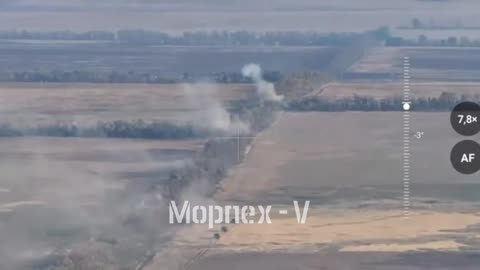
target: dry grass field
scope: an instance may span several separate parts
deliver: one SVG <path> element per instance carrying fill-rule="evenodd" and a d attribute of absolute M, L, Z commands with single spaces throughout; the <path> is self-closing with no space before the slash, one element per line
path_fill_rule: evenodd
<path fill-rule="evenodd" d="M 212 103 L 228 107 L 232 101 L 246 98 L 255 91 L 252 85 L 215 85 L 211 84 L 183 85 L 168 84 L 164 85 L 120 84 L 45 84 L 15 83 L 13 84 L 0 84 L 0 121 L 4 123 L 29 124 L 35 123 L 39 124 L 55 122 L 61 122 L 83 124 L 92 124 L 98 121 L 125 120 L 135 120 L 142 119 L 146 121 L 156 120 L 161 121 L 173 121 L 180 122 L 191 121 L 200 110 L 205 110 L 205 105 Z"/>
<path fill-rule="evenodd" d="M 248 263 L 252 269 L 340 269 L 387 269 L 391 270 L 452 269 L 452 264 L 432 264 L 438 254 L 462 262 L 461 269 L 475 269 L 477 257 L 467 255 L 480 247 L 478 232 L 480 217 L 478 213 L 480 186 L 475 176 L 460 176 L 450 165 L 449 156 L 451 147 L 460 140 L 450 126 L 448 113 L 411 113 L 411 208 L 408 220 L 402 214 L 402 112 L 381 112 L 293 113 L 287 112 L 255 139 L 245 161 L 233 169 L 212 200 L 221 204 L 231 203 L 273 205 L 272 225 L 229 225 L 227 230 L 212 246 L 212 235 L 220 229 L 209 230 L 204 226 L 186 227 L 173 237 L 164 253 L 159 253 L 148 270 L 170 269 L 163 263 L 184 261 L 206 248 L 206 256 L 199 256 L 190 269 L 238 269 Z M 53 251 L 53 247 L 69 248 L 70 243 L 85 242 L 105 231 L 122 235 L 119 242 L 140 245 L 146 236 L 163 237 L 162 231 L 148 226 L 126 231 L 119 225 L 155 198 L 145 195 L 152 182 L 159 183 L 167 179 L 169 170 L 188 165 L 191 158 L 205 143 L 201 140 L 163 141 L 69 138 L 2 138 L 0 142 L 0 157 L 3 177 L 0 183 L 0 235 L 3 243 L 0 247 L 0 255 L 23 260 L 42 256 Z M 170 85 L 4 84 L 0 86 L 0 121 L 30 124 L 65 122 L 91 123 L 100 120 L 164 120 L 177 123 L 193 121 L 210 104 L 228 107 L 230 102 L 245 98 L 255 90 L 250 85 L 229 85 L 206 88 L 205 95 L 189 95 L 192 86 Z M 318 95 L 333 98 L 365 95 L 379 98 L 401 94 L 401 85 L 394 82 L 376 84 L 338 82 L 327 85 Z M 444 84 L 436 82 L 416 82 L 411 92 L 415 96 L 436 96 L 445 91 L 461 94 L 478 92 L 476 83 L 452 82 Z M 305 225 L 298 225 L 292 209 L 292 200 L 310 200 L 312 205 Z M 427 265 L 407 256 L 416 255 L 432 258 Z M 164 223 L 168 214 L 163 213 L 151 220 L 156 225 Z M 289 216 L 276 214 L 279 209 L 289 209 Z M 421 139 L 414 138 L 415 132 L 425 132 Z"/>
<path fill-rule="evenodd" d="M 154 198 L 149 191 L 151 187 L 167 180 L 170 171 L 190 165 L 192 156 L 203 147 L 203 141 L 151 141 L 116 139 L 46 138 L 1 138 L 0 143 L 2 177 L 0 181 L 0 236 L 2 240 L 0 247 L 0 269 L 13 269 L 9 263 L 24 262 L 41 258 L 57 251 L 68 249 L 80 244 L 88 243 L 94 239 L 115 239 L 130 250 L 130 255 L 123 255 L 127 262 L 137 258 L 135 245 L 154 239 L 149 230 L 129 229 L 125 225 L 132 214 L 141 212 Z M 161 222 L 156 222 L 157 232 L 154 237 L 162 237 L 162 233 L 167 233 Z"/>
<path fill-rule="evenodd" d="M 367 270 L 423 270 L 427 269 L 446 270 L 456 269 L 467 270 L 474 270 L 478 268 L 479 261 L 475 254 L 470 253 L 458 254 L 460 253 L 442 252 L 436 253 L 427 251 L 422 253 L 401 253 L 377 252 L 361 253 L 355 252 L 333 253 L 328 252 L 324 253 L 319 252 L 304 254 L 288 254 L 279 252 L 273 253 L 266 253 L 261 256 L 257 253 L 248 253 L 221 255 L 213 255 L 200 262 L 197 267 L 193 267 L 190 269 L 202 269 L 217 270 L 230 269 L 234 270 L 249 269 L 276 270 L 274 269 L 314 269 L 331 270 L 344 269 Z"/>
<path fill-rule="evenodd" d="M 0 269 L 13 269 L 9 263 L 35 260 L 56 252 L 72 249 L 76 245 L 106 242 L 107 247 L 113 240 L 117 251 L 127 254 L 114 254 L 129 264 L 141 257 L 150 245 L 163 243 L 172 228 L 165 226 L 167 216 L 159 189 L 169 178 L 171 173 L 192 166 L 194 157 L 203 149 L 206 140 L 193 139 L 171 140 L 154 140 L 95 138 L 2 137 L 0 141 L 0 155 L 2 176 L 0 182 Z M 209 84 L 185 85 L 166 85 L 40 84 L 1 84 L 0 89 L 0 122 L 24 125 L 38 125 L 55 122 L 85 124 L 114 120 L 156 120 L 177 123 L 197 121 L 199 116 L 209 117 L 207 110 L 212 106 L 218 108 L 228 107 L 231 102 L 246 98 L 255 90 L 251 85 L 232 85 L 216 86 Z"/>
<path fill-rule="evenodd" d="M 403 72 L 403 58 L 407 55 L 410 59 L 410 68 L 411 78 L 417 82 L 422 81 L 426 82 L 433 81 L 449 82 L 454 81 L 463 81 L 461 82 L 478 81 L 479 76 L 478 69 L 480 65 L 480 50 L 476 48 L 446 47 L 381 47 L 373 50 L 365 57 L 351 67 L 350 71 L 356 73 L 373 73 L 398 74 Z M 385 77 L 385 81 L 392 79 Z"/>
<path fill-rule="evenodd" d="M 91 200 L 97 195 L 104 196 L 108 190 L 123 189 L 129 181 L 128 174 L 139 172 L 160 171 L 176 162 L 188 160 L 197 151 L 202 148 L 203 142 L 199 140 L 171 141 L 155 141 L 112 139 L 54 138 L 39 138 L 4 138 L 0 140 L 0 148 L 2 164 L 2 173 L 0 205 L 1 212 L 9 213 L 15 211 L 17 207 L 21 208 L 24 202 L 38 202 L 34 205 L 46 207 L 64 207 L 61 198 L 79 205 L 102 204 L 102 200 Z M 159 180 L 162 175 L 158 174 Z"/>
<path fill-rule="evenodd" d="M 138 75 L 149 74 L 157 76 L 161 79 L 180 80 L 186 74 L 196 78 L 209 77 L 215 73 L 239 73 L 242 66 L 251 63 L 256 63 L 262 66 L 263 70 L 271 72 L 323 71 L 328 68 L 328 64 L 338 51 L 335 47 L 312 46 L 294 46 L 290 47 L 270 46 L 171 46 L 133 44 L 112 42 L 108 43 L 100 42 L 66 42 L 46 41 L 40 42 L 27 40 L 22 42 L 14 41 L 0 41 L 0 77 L 9 76 L 15 72 L 36 72 L 50 73 L 76 71 L 94 73 L 101 77 L 107 77 L 112 72 L 119 72 L 124 74 L 132 72 Z"/>
<path fill-rule="evenodd" d="M 394 65 L 404 56 L 404 52 L 400 48 L 388 47 L 379 47 L 371 50 L 368 55 L 361 59 L 350 68 L 351 71 L 356 72 L 394 72 Z"/>
<path fill-rule="evenodd" d="M 477 258 L 469 253 L 479 249 L 478 228 L 480 222 L 478 193 L 480 186 L 475 176 L 464 176 L 455 172 L 448 161 L 451 148 L 460 138 L 449 128 L 449 113 L 413 113 L 411 126 L 411 208 L 408 218 L 404 217 L 402 209 L 402 113 L 390 112 L 377 112 L 367 113 L 344 112 L 340 113 L 285 113 L 275 125 L 257 138 L 244 163 L 238 166 L 214 198 L 220 203 L 230 203 L 272 205 L 272 225 L 227 225 L 228 231 L 212 246 L 210 236 L 219 229 L 210 230 L 205 226 L 195 226 L 176 236 L 175 248 L 184 258 L 203 249 L 208 250 L 206 257 L 198 259 L 191 269 L 222 269 L 228 264 L 230 269 L 244 269 L 246 260 L 252 269 L 329 269 L 432 269 L 474 269 Z M 298 224 L 293 209 L 293 200 L 311 200 L 311 208 L 305 225 Z M 440 254 L 462 263 L 457 265 L 439 265 L 434 258 Z M 413 137 L 415 131 L 423 131 L 426 135 L 420 139 Z M 422 263 L 410 256 L 423 256 L 429 260 Z M 279 215 L 279 209 L 289 209 L 289 215 Z M 319 256 L 324 259 L 312 260 Z"/>
<path fill-rule="evenodd" d="M 274 127 L 258 137 L 246 161 L 237 168 L 231 179 L 225 182 L 226 193 L 219 196 L 235 200 L 257 199 L 268 202 L 268 195 L 285 201 L 296 195 L 301 197 L 303 192 L 313 199 L 321 202 L 326 199 L 334 201 L 336 196 L 343 200 L 353 199 L 363 193 L 378 196 L 383 193 L 386 197 L 395 198 L 402 192 L 394 188 L 401 185 L 402 157 L 402 112 L 342 112 L 332 113 L 312 112 L 310 113 L 285 113 Z M 450 126 L 448 113 L 411 113 L 411 129 L 412 175 L 415 179 L 415 184 L 445 184 L 476 183 L 476 177 L 462 176 L 455 172 L 449 163 L 450 148 L 460 139 Z M 352 196 L 349 187 L 364 187 L 363 192 L 359 190 Z M 413 135 L 418 131 L 424 132 L 424 138 L 416 139 Z M 382 186 L 385 188 L 368 193 L 371 186 Z M 414 196 L 421 196 L 418 190 Z"/>

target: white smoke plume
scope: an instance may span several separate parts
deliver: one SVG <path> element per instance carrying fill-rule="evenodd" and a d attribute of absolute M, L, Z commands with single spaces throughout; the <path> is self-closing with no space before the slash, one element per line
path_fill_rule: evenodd
<path fill-rule="evenodd" d="M 273 83 L 268 82 L 263 79 L 261 67 L 259 65 L 252 63 L 246 65 L 242 68 L 242 72 L 243 76 L 249 78 L 256 84 L 257 94 L 261 100 L 266 101 L 275 102 L 279 103 L 283 101 L 284 97 L 283 95 L 278 95 L 275 90 Z"/>
<path fill-rule="evenodd" d="M 237 118 L 231 116 L 229 112 L 226 110 L 217 94 L 217 85 L 210 83 L 198 83 L 196 84 L 187 84 L 183 85 L 183 89 L 188 105 L 194 109 L 194 113 L 191 117 L 194 124 L 205 127 L 214 131 L 218 131 L 229 134 L 247 134 L 249 131 L 249 125 Z"/>

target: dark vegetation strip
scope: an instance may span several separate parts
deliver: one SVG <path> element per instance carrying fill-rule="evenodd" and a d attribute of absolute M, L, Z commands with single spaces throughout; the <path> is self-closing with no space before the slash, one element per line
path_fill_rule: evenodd
<path fill-rule="evenodd" d="M 390 97 L 379 99 L 371 97 L 359 96 L 354 96 L 354 97 L 335 99 L 324 97 L 310 97 L 293 101 L 288 104 L 286 109 L 290 111 L 323 111 L 327 112 L 344 111 L 403 111 L 403 99 L 399 96 Z M 480 95 L 466 95 L 458 96 L 453 93 L 444 92 L 438 97 L 426 97 L 412 98 L 412 109 L 415 111 L 448 111 L 452 110 L 454 106 L 461 102 L 466 101 L 480 102 Z"/>
<path fill-rule="evenodd" d="M 262 45 L 272 46 L 276 45 L 285 46 L 342 46 L 350 44 L 351 39 L 362 34 L 356 33 L 326 33 L 291 31 L 286 31 L 266 32 L 262 33 L 249 31 L 207 31 L 185 32 L 178 35 L 174 35 L 167 33 L 150 31 L 139 29 L 133 30 L 120 30 L 116 32 L 104 31 L 75 32 L 69 31 L 37 32 L 22 30 L 24 31 L 0 31 L 0 40 L 47 40 L 70 41 L 113 41 L 122 43 L 149 44 L 179 46 L 243 46 Z"/>
<path fill-rule="evenodd" d="M 205 128 L 195 126 L 192 124 L 187 124 L 179 125 L 167 122 L 154 122 L 148 123 L 140 120 L 136 121 L 130 121 L 118 120 L 109 122 L 98 122 L 96 126 L 90 127 L 84 127 L 73 124 L 62 123 L 23 128 L 16 127 L 11 124 L 0 124 L 0 137 L 44 136 L 51 137 L 95 137 L 118 138 L 147 139 L 179 139 L 202 138 L 221 133 L 220 131 L 215 132 Z"/>
<path fill-rule="evenodd" d="M 385 45 L 389 47 L 406 47 L 410 46 L 417 47 L 470 47 L 474 48 L 476 47 L 480 47 L 480 39 L 470 39 L 469 37 L 463 36 L 458 37 L 454 36 L 450 36 L 445 38 L 430 38 L 426 35 L 423 34 L 418 36 L 416 39 L 406 38 L 395 36 L 390 37 L 386 39 Z"/>
<path fill-rule="evenodd" d="M 443 39 L 432 39 L 424 34 L 420 34 L 416 40 L 399 37 L 389 37 L 386 41 L 386 46 L 415 46 L 452 47 L 480 47 L 480 39 L 476 38 L 472 39 L 464 35 L 454 36 L 450 36 Z M 463 30 L 479 30 L 480 26 L 465 26 L 461 20 L 456 21 L 455 23 L 451 23 L 444 25 L 439 25 L 434 22 L 427 22 L 415 17 L 409 26 L 403 26 L 397 27 L 397 29 L 406 30 L 456 30 L 461 32 Z"/>
<path fill-rule="evenodd" d="M 206 138 L 230 135 L 228 131 L 190 123 L 178 124 L 165 121 L 150 121 L 136 120 L 132 121 L 120 120 L 113 121 L 99 121 L 95 126 L 84 126 L 71 123 L 57 123 L 47 124 L 30 127 L 19 127 L 9 123 L 0 123 L 0 137 L 29 137 L 34 136 L 57 137 L 79 137 L 92 138 L 96 137 L 111 138 L 152 139 L 185 139 Z M 253 131 L 262 129 L 268 126 L 272 118 L 271 111 L 264 108 L 271 108 L 273 104 L 264 103 L 260 106 L 255 100 L 248 100 L 246 101 L 238 101 L 232 104 L 231 114 L 233 118 L 239 119 L 245 123 L 249 123 L 250 127 Z M 265 113 L 265 115 L 259 115 L 260 112 Z"/>
<path fill-rule="evenodd" d="M 339 71 L 343 71 L 362 55 L 370 44 L 386 40 L 390 35 L 387 28 L 379 28 L 379 29 L 362 33 L 340 33 L 322 34 L 311 32 L 275 32 L 259 33 L 243 31 L 235 32 L 209 32 L 185 33 L 180 36 L 170 36 L 166 34 L 135 30 L 124 31 L 116 37 L 121 41 L 143 45 L 147 44 L 197 46 L 229 46 L 234 49 L 241 46 L 331 46 L 335 48 L 330 54 L 335 54 L 334 59 L 316 59 L 316 61 L 326 61 L 330 71 L 335 74 Z M 175 76 L 153 71 L 142 71 L 133 69 L 124 71 L 114 69 L 106 71 L 90 70 L 47 70 L 43 69 L 29 70 L 15 70 L 0 73 L 0 81 L 9 82 L 80 82 L 103 83 L 171 83 L 192 82 L 205 79 L 220 83 L 249 83 L 249 79 L 242 76 L 241 72 L 223 72 L 203 70 L 202 72 L 186 72 Z M 282 74 L 280 70 L 273 69 L 264 71 L 264 78 L 271 82 L 279 82 L 285 79 L 286 74 Z M 8 32 L 2 34 L 5 39 L 29 39 L 29 32 Z M 31 38 L 41 38 L 33 34 Z M 63 35 L 58 34 L 58 40 Z M 3 38 L 0 31 L 0 40 Z M 336 49 L 341 50 L 338 54 Z"/>
<path fill-rule="evenodd" d="M 184 73 L 180 76 L 169 76 L 160 73 L 129 71 L 111 71 L 107 72 L 89 71 L 47 71 L 36 70 L 34 71 L 18 71 L 0 74 L 0 81 L 7 82 L 28 82 L 75 83 L 85 82 L 94 83 L 136 83 L 159 84 L 166 84 L 189 83 L 207 79 L 213 82 L 220 83 L 252 83 L 250 79 L 246 78 L 239 72 L 211 72 L 207 74 L 202 74 Z M 264 79 L 271 82 L 279 82 L 283 77 L 281 73 L 277 71 L 264 71 Z"/>

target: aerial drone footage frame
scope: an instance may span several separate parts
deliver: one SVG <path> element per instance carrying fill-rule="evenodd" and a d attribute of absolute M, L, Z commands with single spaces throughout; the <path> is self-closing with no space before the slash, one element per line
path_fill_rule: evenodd
<path fill-rule="evenodd" d="M 372 270 L 477 269 L 480 264 L 479 144 L 480 84 L 480 26 L 477 1 L 419 0 L 394 1 L 260 0 L 157 0 L 71 0 L 5 0 L 0 2 L 0 257 L 0 270 L 172 270 L 275 269 Z"/>

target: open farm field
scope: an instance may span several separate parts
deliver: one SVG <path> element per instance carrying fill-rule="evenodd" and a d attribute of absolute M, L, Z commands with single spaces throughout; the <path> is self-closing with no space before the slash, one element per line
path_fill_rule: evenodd
<path fill-rule="evenodd" d="M 11 84 L 0 84 L 0 100 L 1 122 L 19 125 L 33 125 L 50 124 L 58 122 L 67 124 L 90 125 L 102 121 L 126 120 L 165 121 L 182 123 L 195 121 L 199 111 L 206 110 L 205 104 L 213 104 L 228 107 L 233 102 L 245 99 L 254 94 L 255 90 L 253 85 L 231 84 L 226 85 L 202 84 L 175 84 L 157 85 L 135 84 L 52 84 L 15 83 Z"/>
<path fill-rule="evenodd" d="M 209 47 L 196 46 L 192 47 L 172 46 L 156 46 L 119 44 L 115 43 L 48 43 L 2 42 L 0 46 L 0 73 L 35 71 L 49 72 L 58 71 L 83 71 L 100 73 L 121 72 L 152 73 L 168 79 L 182 78 L 184 74 L 191 74 L 207 76 L 211 73 L 239 73 L 242 66 L 253 62 L 259 64 L 266 71 L 290 72 L 307 70 L 320 71 L 326 68 L 336 53 L 336 48 L 318 47 Z"/>
<path fill-rule="evenodd" d="M 410 71 L 412 79 L 416 81 L 478 81 L 479 74 L 477 69 L 480 65 L 480 49 L 475 48 L 429 47 L 387 47 L 375 49 L 368 55 L 351 67 L 350 72 L 355 74 L 349 74 L 344 79 L 351 80 L 359 79 L 366 80 L 399 80 L 403 71 L 403 58 L 407 56 L 410 58 Z"/>
<path fill-rule="evenodd" d="M 285 113 L 272 127 L 257 138 L 245 161 L 225 180 L 221 190 L 215 196 L 216 202 L 222 204 L 272 205 L 271 218 L 273 224 L 228 224 L 228 229 L 214 245 L 209 240 L 213 232 L 204 225 L 194 226 L 177 235 L 174 241 L 176 250 L 184 257 L 205 249 L 205 255 L 197 258 L 191 269 L 223 269 L 228 261 L 229 268 L 243 269 L 246 259 L 252 268 L 277 269 L 282 266 L 312 269 L 423 269 L 474 269 L 480 244 L 476 236 L 480 222 L 478 211 L 480 186 L 474 176 L 465 176 L 457 174 L 448 162 L 449 152 L 458 137 L 449 127 L 449 113 L 412 113 L 411 134 L 411 206 L 407 219 L 404 215 L 402 205 L 402 114 L 393 112 L 370 113 L 356 112 L 324 113 Z M 298 224 L 292 204 L 293 200 L 311 201 L 306 224 Z M 425 136 L 420 139 L 413 137 L 416 130 L 422 130 Z M 278 213 L 281 208 L 289 211 L 287 215 Z M 451 258 L 443 263 L 439 263 L 439 258 Z M 451 266 L 448 261 L 462 262 Z"/>

